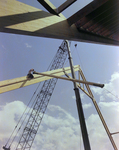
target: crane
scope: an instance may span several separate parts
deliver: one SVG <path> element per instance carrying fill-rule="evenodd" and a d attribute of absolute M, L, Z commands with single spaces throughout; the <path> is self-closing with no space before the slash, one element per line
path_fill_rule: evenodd
<path fill-rule="evenodd" d="M 92 85 L 97 86 L 103 88 L 105 84 L 99 84 L 91 82 L 86 81 L 85 77 L 80 67 L 81 66 L 73 66 L 69 49 L 69 46 L 67 41 L 63 41 L 57 52 L 55 57 L 51 65 L 50 69 L 50 73 L 39 73 L 34 71 L 34 69 L 31 69 L 28 74 L 26 79 L 24 79 L 24 77 L 19 80 L 8 81 L 2 82 L 2 84 L 0 88 L 3 88 L 3 92 L 6 90 L 4 89 L 8 84 L 8 88 L 6 91 L 10 91 L 10 88 L 15 89 L 26 86 L 31 84 L 25 84 L 30 81 L 28 80 L 33 81 L 35 77 L 37 81 L 30 83 L 33 84 L 41 80 L 42 81 L 46 80 L 43 85 L 41 89 L 37 95 L 35 99 L 35 102 L 31 113 L 27 121 L 22 134 L 17 145 L 16 150 L 23 150 L 27 149 L 30 150 L 40 125 L 46 110 L 56 84 L 58 78 L 66 80 L 71 81 L 74 83 L 76 98 L 76 103 L 78 100 L 77 95 L 78 95 L 78 91 L 77 87 L 79 88 L 86 94 L 91 98 L 100 118 L 104 127 L 113 146 L 115 150 L 117 150 L 117 148 L 114 141 L 101 113 L 92 93 L 88 85 Z M 86 128 L 87 127 L 83 127 L 85 124 L 85 120 L 83 124 L 82 122 L 83 115 L 83 109 L 81 114 L 80 115 L 81 109 L 80 105 L 79 107 L 79 101 L 77 105 L 81 127 L 83 131 L 82 130 L 82 135 L 83 137 L 85 150 L 90 150 L 90 147 L 88 139 L 88 135 L 87 135 L 83 133 Z M 68 53 L 69 54 L 69 58 L 71 70 L 68 69 L 70 68 L 63 69 L 59 74 L 57 73 L 59 72 L 58 68 L 62 68 L 64 64 L 64 63 Z M 75 78 L 74 71 L 80 70 L 79 71 L 79 79 L 81 75 L 82 80 L 77 80 Z M 87 91 L 82 88 L 81 85 L 76 83 L 77 82 L 85 84 Z M 67 70 L 69 74 L 70 71 L 73 74 L 72 79 L 65 71 Z M 41 79 L 41 76 L 48 76 L 48 78 L 46 79 Z M 2 147 L 5 150 L 10 150 L 10 147 L 6 149 L 6 145 Z M 19 83 L 23 86 L 18 87 L 14 86 L 15 85 Z M 60 76 L 64 74 L 69 78 L 60 77 Z M 33 72 L 33 74 L 37 74 L 35 76 L 30 73 Z M 55 73 L 51 70 L 56 70 L 56 72 Z M 87 145 L 87 141 L 88 143 L 89 147 Z M 54 74 L 50 74 L 51 72 Z M 60 75 L 58 77 L 57 74 Z"/>
<path fill-rule="evenodd" d="M 55 86 L 57 82 L 57 78 L 53 78 L 49 80 L 47 80 L 45 81 L 41 89 L 37 95 L 36 98 L 37 99 L 34 105 L 31 113 L 25 127 L 24 128 L 23 132 L 18 143 L 16 150 L 21 150 L 30 149 L 32 145 L 36 135 L 41 122 L 47 107 L 50 99 L 54 90 Z M 50 70 L 54 70 L 60 68 L 62 68 L 66 59 L 68 53 L 67 50 L 67 46 L 65 41 L 63 41 L 63 42 L 59 48 L 53 61 L 51 65 Z"/>

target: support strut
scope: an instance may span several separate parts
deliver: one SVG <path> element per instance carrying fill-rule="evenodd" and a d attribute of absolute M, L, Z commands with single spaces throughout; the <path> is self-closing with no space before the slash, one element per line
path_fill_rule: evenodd
<path fill-rule="evenodd" d="M 88 136 L 86 125 L 84 117 L 83 108 L 82 107 L 81 100 L 79 92 L 79 89 L 77 87 L 76 82 L 73 82 L 74 86 L 75 95 L 76 97 L 76 101 L 78 112 L 80 124 L 82 133 L 83 141 L 85 150 L 91 150 Z M 73 79 L 76 79 L 73 67 L 73 63 L 71 55 L 68 41 L 66 40 L 68 47 L 69 62 L 70 64 L 72 76 Z"/>

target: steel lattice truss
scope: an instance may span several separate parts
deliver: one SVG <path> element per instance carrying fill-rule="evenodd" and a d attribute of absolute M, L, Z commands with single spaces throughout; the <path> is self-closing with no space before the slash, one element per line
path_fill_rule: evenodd
<path fill-rule="evenodd" d="M 27 149 L 30 150 L 30 149 L 32 145 L 36 135 L 41 122 L 47 107 L 52 94 L 55 87 L 56 83 L 58 79 L 55 78 L 45 81 L 40 91 L 37 95 L 36 97 L 36 101 L 34 105 L 31 113 L 25 127 L 21 136 L 18 144 L 16 150 L 23 150 Z M 63 41 L 57 52 L 55 57 L 51 65 L 50 70 L 54 70 L 60 68 L 62 68 L 66 59 L 68 53 L 67 48 L 67 43 L 64 41 Z"/>

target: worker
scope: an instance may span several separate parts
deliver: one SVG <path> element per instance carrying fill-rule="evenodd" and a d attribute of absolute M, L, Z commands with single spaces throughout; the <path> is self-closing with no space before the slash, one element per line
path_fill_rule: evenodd
<path fill-rule="evenodd" d="M 6 146 L 3 146 L 3 149 L 6 150 L 10 150 L 10 146 L 9 148 L 6 148 Z"/>
<path fill-rule="evenodd" d="M 77 47 L 77 44 L 73 45 L 76 47 Z"/>
<path fill-rule="evenodd" d="M 27 79 L 33 79 L 34 77 L 32 73 L 34 72 L 34 69 L 30 69 L 27 75 Z"/>

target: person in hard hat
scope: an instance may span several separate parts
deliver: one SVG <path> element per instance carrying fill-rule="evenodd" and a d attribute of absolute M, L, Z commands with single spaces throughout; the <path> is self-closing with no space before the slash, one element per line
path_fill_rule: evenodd
<path fill-rule="evenodd" d="M 27 75 L 27 79 L 33 79 L 34 77 L 32 73 L 33 71 L 34 73 L 34 69 L 30 69 Z"/>

